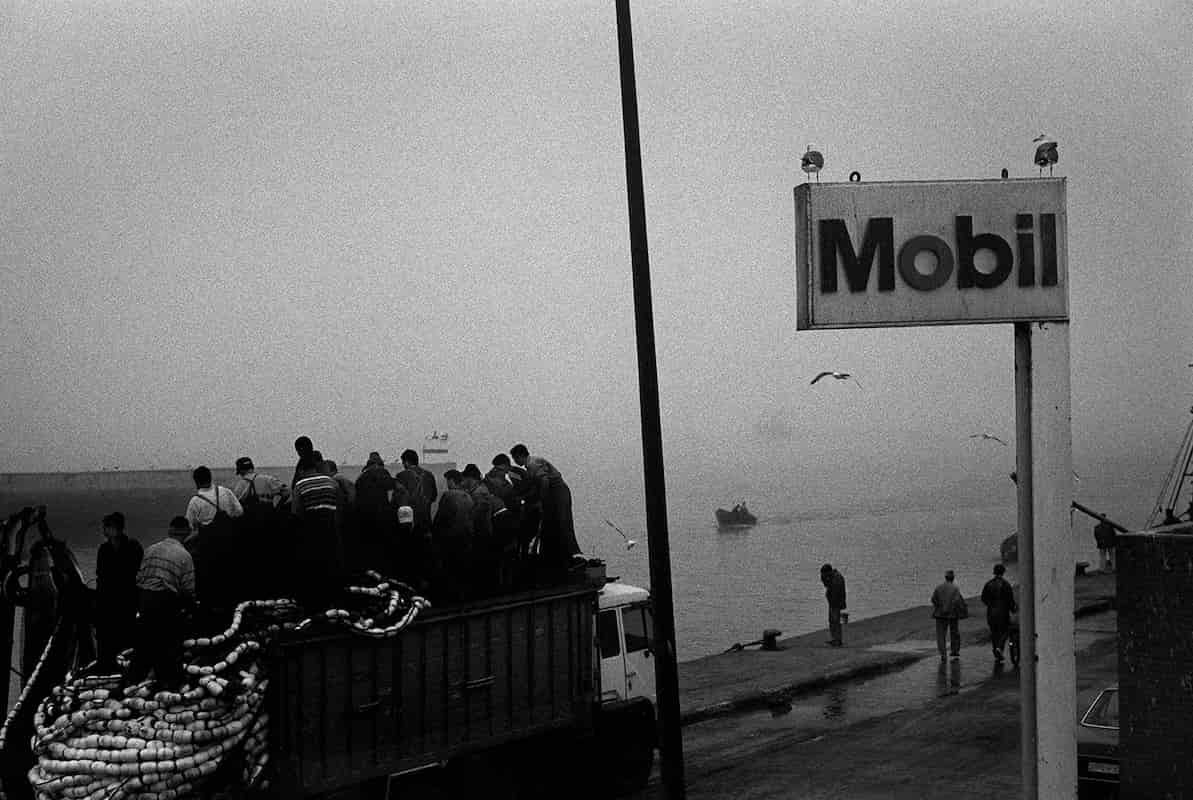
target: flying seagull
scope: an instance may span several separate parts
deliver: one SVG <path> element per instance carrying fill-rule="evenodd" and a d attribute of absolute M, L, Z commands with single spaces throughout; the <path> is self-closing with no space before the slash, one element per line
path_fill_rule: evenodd
<path fill-rule="evenodd" d="M 801 159 L 801 170 L 810 175 L 815 173 L 819 183 L 819 173 L 824 165 L 824 157 L 819 151 L 813 150 L 811 145 L 808 145 L 806 150 Z"/>
<path fill-rule="evenodd" d="M 628 537 L 623 531 L 610 521 L 606 519 L 605 522 L 622 536 L 626 543 L 626 549 L 629 550 L 633 548 L 637 543 L 636 541 Z"/>
<path fill-rule="evenodd" d="M 1004 446 L 1008 446 L 1007 443 L 998 437 L 987 433 L 981 433 L 979 434 L 974 434 L 969 436 L 969 438 L 974 439 L 992 440 Z"/>
<path fill-rule="evenodd" d="M 822 371 L 811 380 L 810 385 L 813 385 L 825 377 L 830 377 L 839 380 L 853 379 L 860 390 L 860 383 L 857 379 L 853 377 L 851 373 L 831 371 Z"/>
<path fill-rule="evenodd" d="M 1034 159 L 1034 163 L 1039 167 L 1041 177 L 1043 168 L 1047 165 L 1051 177 L 1053 167 L 1058 161 L 1058 147 L 1057 142 L 1053 137 L 1042 134 L 1033 140 L 1037 147 Z"/>

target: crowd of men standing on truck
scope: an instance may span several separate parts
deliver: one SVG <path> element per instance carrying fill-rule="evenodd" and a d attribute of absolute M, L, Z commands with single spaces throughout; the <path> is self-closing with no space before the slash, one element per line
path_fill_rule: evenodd
<path fill-rule="evenodd" d="M 183 514 L 171 519 L 167 536 L 146 549 L 124 533 L 124 517 L 118 511 L 105 517 L 96 573 L 96 627 L 99 662 L 109 666 L 121 650 L 136 643 L 132 677 L 141 678 L 151 669 L 167 683 L 180 678 L 177 649 L 179 616 L 193 608 L 199 627 L 223 628 L 236 604 L 250 598 L 293 597 L 310 610 L 331 607 L 352 575 L 371 570 L 403 581 L 438 605 L 513 591 L 546 580 L 557 580 L 584 563 L 575 534 L 570 487 L 548 460 L 531 454 L 523 443 L 495 456 L 484 475 L 475 464 L 444 472 L 444 492 L 413 449 L 401 453 L 401 469 L 392 473 L 378 452 L 372 452 L 355 482 L 341 475 L 335 462 L 325 459 L 306 435 L 294 442 L 298 460 L 290 483 L 257 470 L 250 456 L 237 458 L 231 487 L 218 485 L 205 465 L 193 470 L 195 489 Z"/>

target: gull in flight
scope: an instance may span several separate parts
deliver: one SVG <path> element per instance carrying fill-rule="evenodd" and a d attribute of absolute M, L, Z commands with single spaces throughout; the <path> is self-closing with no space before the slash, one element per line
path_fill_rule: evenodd
<path fill-rule="evenodd" d="M 852 379 L 860 390 L 860 383 L 851 373 L 831 371 L 822 371 L 811 380 L 810 385 L 813 385 L 825 377 L 831 377 L 838 380 Z"/>
<path fill-rule="evenodd" d="M 626 549 L 629 550 L 633 548 L 637 543 L 636 541 L 630 538 L 619 528 L 609 520 L 606 519 L 605 522 L 622 536 L 626 543 Z"/>
<path fill-rule="evenodd" d="M 1034 163 L 1039 167 L 1041 177 L 1043 168 L 1047 165 L 1051 177 L 1053 167 L 1058 161 L 1058 147 L 1057 142 L 1053 137 L 1042 134 L 1033 140 L 1037 147 L 1034 158 Z"/>
<path fill-rule="evenodd" d="M 969 436 L 969 438 L 974 439 L 992 440 L 1004 446 L 1008 446 L 1007 443 L 998 437 L 987 433 L 981 433 L 979 434 L 974 434 Z"/>

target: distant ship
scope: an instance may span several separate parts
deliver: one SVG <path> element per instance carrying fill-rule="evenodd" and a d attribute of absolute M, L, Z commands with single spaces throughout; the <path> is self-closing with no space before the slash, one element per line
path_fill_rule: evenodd
<path fill-rule="evenodd" d="M 456 463 L 451 457 L 451 450 L 448 433 L 435 430 L 426 436 L 420 453 L 420 465 L 440 476 L 447 470 L 456 468 Z"/>

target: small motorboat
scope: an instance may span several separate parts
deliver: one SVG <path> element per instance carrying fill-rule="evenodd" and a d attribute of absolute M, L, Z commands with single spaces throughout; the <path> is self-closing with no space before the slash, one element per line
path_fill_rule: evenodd
<path fill-rule="evenodd" d="M 739 503 L 730 510 L 718 508 L 715 513 L 718 525 L 721 527 L 746 527 L 755 525 L 758 518 L 747 509 L 745 503 Z"/>

